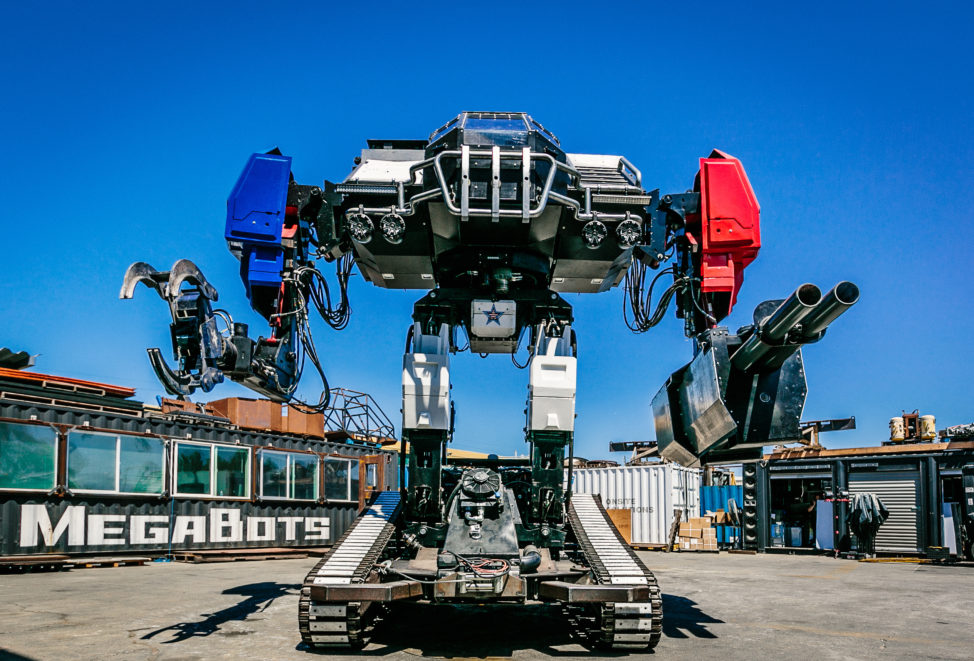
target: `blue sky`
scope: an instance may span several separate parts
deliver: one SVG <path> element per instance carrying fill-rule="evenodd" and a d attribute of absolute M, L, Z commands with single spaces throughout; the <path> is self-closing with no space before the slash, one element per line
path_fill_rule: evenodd
<path fill-rule="evenodd" d="M 749 269 L 731 328 L 747 323 L 757 302 L 785 295 L 806 280 L 827 289 L 840 279 L 853 279 L 862 289 L 862 301 L 805 354 L 809 388 L 805 419 L 857 416 L 859 429 L 825 437 L 830 446 L 876 445 L 887 436 L 887 419 L 904 409 L 936 414 L 939 426 L 974 421 L 971 397 L 972 227 L 974 152 L 969 3 L 819 3 L 806 10 L 793 3 L 753 3 L 745 11 L 725 2 L 598 5 L 495 3 L 442 4 L 322 3 L 53 3 L 0 6 L 0 117 L 6 153 L 0 168 L 0 205 L 5 249 L 0 268 L 0 345 L 40 354 L 37 370 L 135 386 L 143 400 L 161 393 L 145 358 L 145 346 L 168 347 L 168 310 L 147 288 L 133 302 L 116 299 L 121 277 L 130 261 L 143 260 L 163 269 L 182 256 L 195 260 L 220 291 L 222 305 L 257 332 L 263 323 L 249 308 L 222 235 L 226 197 L 248 155 L 276 145 L 293 158 L 294 176 L 303 183 L 341 179 L 369 137 L 421 138 L 464 109 L 526 110 L 557 134 L 568 151 L 623 154 L 642 170 L 645 184 L 673 193 L 689 188 L 699 159 L 717 147 L 742 159 L 762 207 L 762 253 Z M 574 297 L 579 345 L 577 455 L 606 457 L 608 441 L 653 438 L 649 402 L 669 373 L 689 360 L 691 348 L 673 314 L 651 333 L 634 337 L 623 325 L 619 289 L 602 295 Z M 353 321 L 342 334 L 317 324 L 317 341 L 331 384 L 370 392 L 393 418 L 398 418 L 401 351 L 415 293 L 378 290 L 356 276 L 351 287 Z M 526 450 L 521 432 L 527 376 L 502 355 L 484 359 L 464 353 L 453 360 L 459 447 L 506 453 Z M 250 393 L 230 383 L 203 399 Z M 301 392 L 316 398 L 312 377 Z"/>

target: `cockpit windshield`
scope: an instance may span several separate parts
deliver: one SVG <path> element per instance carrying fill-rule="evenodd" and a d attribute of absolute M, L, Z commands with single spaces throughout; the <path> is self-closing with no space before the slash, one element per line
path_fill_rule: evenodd
<path fill-rule="evenodd" d="M 463 118 L 463 143 L 470 145 L 513 147 L 521 147 L 527 145 L 529 126 L 523 113 L 470 112 L 465 114 Z"/>
<path fill-rule="evenodd" d="M 446 124 L 439 129 L 430 136 L 429 141 L 431 143 L 435 142 L 453 128 L 455 127 L 460 117 L 456 117 Z"/>
<path fill-rule="evenodd" d="M 474 131 L 509 132 L 525 132 L 528 128 L 526 123 L 522 118 L 512 119 L 488 118 L 476 118 L 468 117 L 464 123 L 464 129 Z"/>
<path fill-rule="evenodd" d="M 435 131 L 429 138 L 429 144 L 437 142 L 456 129 L 461 129 L 463 133 L 462 143 L 470 145 L 513 147 L 520 147 L 528 145 L 528 135 L 533 132 L 558 145 L 557 138 L 527 114 L 519 112 L 464 112 Z"/>

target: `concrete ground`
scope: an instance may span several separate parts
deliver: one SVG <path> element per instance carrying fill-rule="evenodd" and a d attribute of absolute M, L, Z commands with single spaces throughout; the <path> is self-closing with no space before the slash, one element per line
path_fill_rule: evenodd
<path fill-rule="evenodd" d="M 657 573 L 664 595 L 665 634 L 655 658 L 740 659 L 844 659 L 903 658 L 971 659 L 974 655 L 974 568 L 903 564 L 867 564 L 809 556 L 645 553 L 644 558 Z M 179 660 L 226 658 L 277 659 L 343 658 L 330 654 L 314 655 L 302 646 L 296 630 L 297 588 L 315 559 L 206 564 L 156 563 L 148 566 L 0 576 L 0 659 L 142 659 Z M 554 609 L 508 608 L 484 609 L 404 605 L 376 634 L 373 642 L 360 656 L 396 659 L 434 658 L 523 659 L 596 656 L 571 642 Z"/>

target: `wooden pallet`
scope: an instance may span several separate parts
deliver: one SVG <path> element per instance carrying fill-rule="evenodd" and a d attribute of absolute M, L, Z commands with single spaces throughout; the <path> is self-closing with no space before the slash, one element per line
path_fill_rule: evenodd
<path fill-rule="evenodd" d="M 0 557 L 0 573 L 22 573 L 30 571 L 58 571 L 71 567 L 68 555 L 23 555 L 21 556 L 6 556 Z"/>
<path fill-rule="evenodd" d="M 634 549 L 638 550 L 659 551 L 667 551 L 667 544 L 651 543 L 635 543 L 629 545 Z"/>
<path fill-rule="evenodd" d="M 179 551 L 173 553 L 173 560 L 180 562 L 201 563 L 270 560 L 307 558 L 309 554 L 308 549 L 286 548 L 265 548 L 263 549 L 236 549 L 201 551 Z"/>
<path fill-rule="evenodd" d="M 72 558 L 67 562 L 75 568 L 100 568 L 130 566 L 142 566 L 151 561 L 151 557 L 137 556 L 122 556 L 120 557 L 88 557 Z"/>
<path fill-rule="evenodd" d="M 943 564 L 942 562 L 933 560 L 928 558 L 912 557 L 872 557 L 870 558 L 859 558 L 858 561 L 865 563 L 901 563 L 924 564 Z"/>

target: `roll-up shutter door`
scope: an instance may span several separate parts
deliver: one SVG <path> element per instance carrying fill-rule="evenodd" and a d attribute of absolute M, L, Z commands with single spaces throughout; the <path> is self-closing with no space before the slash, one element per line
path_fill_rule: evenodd
<path fill-rule="evenodd" d="M 890 513 L 888 520 L 881 526 L 877 534 L 875 546 L 876 551 L 906 553 L 916 553 L 920 551 L 918 540 L 919 516 L 919 472 L 892 472 L 886 473 L 877 472 L 862 474 L 852 474 L 849 478 L 849 493 L 873 493 L 879 497 Z"/>

